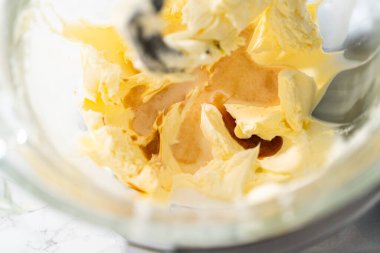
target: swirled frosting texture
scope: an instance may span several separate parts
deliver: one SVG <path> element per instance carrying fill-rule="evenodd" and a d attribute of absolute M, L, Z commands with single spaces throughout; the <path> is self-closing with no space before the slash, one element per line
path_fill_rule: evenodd
<path fill-rule="evenodd" d="M 83 43 L 82 57 L 83 61 L 84 87 L 82 110 L 88 131 L 81 141 L 86 154 L 100 165 L 111 168 L 120 181 L 147 196 L 165 201 L 183 190 L 190 190 L 207 197 L 225 201 L 236 201 L 248 196 L 254 199 L 256 190 L 268 184 L 284 184 L 304 177 L 322 167 L 326 160 L 335 136 L 334 130 L 311 118 L 311 113 L 330 80 L 340 68 L 340 55 L 323 53 L 322 41 L 315 18 L 316 5 L 303 0 L 240 1 L 222 0 L 172 0 L 167 2 L 163 12 L 165 39 L 174 46 L 194 57 L 190 65 L 197 66 L 190 79 L 182 80 L 153 76 L 135 69 L 133 58 L 129 57 L 128 47 L 113 26 L 99 27 L 84 23 L 66 26 L 65 36 Z"/>

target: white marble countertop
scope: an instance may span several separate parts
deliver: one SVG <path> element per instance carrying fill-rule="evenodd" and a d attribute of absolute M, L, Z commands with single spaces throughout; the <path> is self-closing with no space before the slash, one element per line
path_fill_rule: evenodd
<path fill-rule="evenodd" d="M 123 238 L 112 232 L 103 229 L 80 221 L 51 208 L 46 205 L 18 187 L 9 180 L 0 179 L 0 252 L 5 253 L 74 253 L 78 252 L 83 253 L 133 253 L 137 251 L 128 248 Z"/>

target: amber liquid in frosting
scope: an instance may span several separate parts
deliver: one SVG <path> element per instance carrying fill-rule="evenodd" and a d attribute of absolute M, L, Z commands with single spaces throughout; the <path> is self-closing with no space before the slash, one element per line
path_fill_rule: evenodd
<path fill-rule="evenodd" d="M 142 148 L 147 157 L 159 153 L 159 138 L 153 127 L 160 112 L 167 112 L 174 103 L 186 103 L 186 95 L 195 87 L 202 89 L 195 100 L 181 125 L 177 138 L 177 143 L 172 145 L 172 152 L 176 160 L 182 165 L 184 172 L 193 173 L 212 160 L 211 147 L 204 137 L 200 127 L 201 105 L 206 103 L 215 105 L 221 113 L 226 127 L 231 135 L 243 148 L 248 149 L 254 148 L 260 145 L 260 158 L 273 156 L 281 149 L 283 142 L 282 137 L 276 137 L 271 141 L 266 141 L 255 135 L 248 139 L 239 139 L 234 132 L 236 125 L 235 119 L 226 111 L 224 104 L 233 103 L 267 107 L 279 105 L 277 77 L 282 68 L 262 67 L 256 64 L 249 56 L 244 46 L 229 56 L 223 58 L 219 61 L 209 70 L 202 69 L 196 72 L 197 77 L 194 81 L 172 84 L 168 86 L 144 103 L 134 101 L 140 92 L 145 90 L 141 87 L 137 87 L 126 96 L 126 106 L 133 106 L 135 117 L 131 125 L 136 132 L 141 135 L 151 135 L 155 136 L 149 144 Z"/>

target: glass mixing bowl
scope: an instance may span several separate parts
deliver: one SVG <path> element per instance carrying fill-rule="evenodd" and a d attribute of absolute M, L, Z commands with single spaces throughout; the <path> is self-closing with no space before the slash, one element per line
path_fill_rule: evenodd
<path fill-rule="evenodd" d="M 294 250 L 328 233 L 369 206 L 377 195 L 375 194 L 380 183 L 380 81 L 379 76 L 380 62 L 377 56 L 358 69 L 349 71 L 350 78 L 345 78 L 344 85 L 331 86 L 326 99 L 314 114 L 321 118 L 338 119 L 344 140 L 344 149 L 319 176 L 301 187 L 291 188 L 259 204 L 244 204 L 221 209 L 198 209 L 154 204 L 140 198 L 117 182 L 108 170 L 100 170 L 74 152 L 73 143 L 77 133 L 83 128 L 70 87 L 58 88 L 53 84 L 61 79 L 47 70 L 39 69 L 38 76 L 25 76 L 28 66 L 22 63 L 31 52 L 20 46 L 19 36 L 14 32 L 15 23 L 20 11 L 30 1 L 20 0 L 0 1 L 0 24 L 1 28 L 0 51 L 0 169 L 23 187 L 53 206 L 88 221 L 103 225 L 117 232 L 134 244 L 170 252 L 190 252 L 194 249 L 203 249 L 207 252 L 211 252 L 210 248 L 218 248 L 214 252 L 222 252 L 221 248 L 231 247 L 238 252 L 249 252 L 256 247 L 256 252 L 285 252 Z M 360 1 L 368 11 L 365 19 L 356 19 L 355 28 L 368 21 L 376 27 L 380 10 L 377 0 Z M 353 46 L 357 52 L 364 52 L 371 46 L 380 44 L 379 33 L 370 33 L 357 38 Z M 60 66 L 54 56 L 41 56 L 41 61 L 48 61 L 53 66 Z M 36 81 L 31 87 L 30 77 L 52 85 L 41 88 Z M 340 97 L 345 97 L 339 105 L 328 103 Z M 55 52 L 63 57 L 66 52 Z M 344 5 L 346 1 L 336 1 Z M 289 239 L 291 235 L 298 236 Z"/>

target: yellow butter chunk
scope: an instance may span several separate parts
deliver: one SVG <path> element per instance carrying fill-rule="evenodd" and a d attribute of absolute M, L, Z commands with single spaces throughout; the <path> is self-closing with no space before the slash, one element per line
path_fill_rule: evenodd
<path fill-rule="evenodd" d="M 278 93 L 280 104 L 276 106 L 266 107 L 261 107 L 249 105 L 230 104 L 226 104 L 227 110 L 236 121 L 235 135 L 240 138 L 245 139 L 249 138 L 253 135 L 257 135 L 266 140 L 271 140 L 277 136 L 282 136 L 293 135 L 295 132 L 304 130 L 310 120 L 311 113 L 315 106 L 316 92 L 317 88 L 313 79 L 299 71 L 291 70 L 282 70 L 278 76 Z"/>
<path fill-rule="evenodd" d="M 96 101 L 98 94 L 101 94 L 103 101 L 107 101 L 109 97 L 110 98 L 120 95 L 121 70 L 120 65 L 114 64 L 111 63 L 104 58 L 102 54 L 98 53 L 98 51 L 92 48 L 88 47 L 82 49 L 83 76 L 84 88 L 84 96 L 88 99 L 94 102 Z"/>
<path fill-rule="evenodd" d="M 111 27 L 96 27 L 89 24 L 81 23 L 82 24 L 69 25 L 65 26 L 63 33 L 66 37 L 83 42 L 85 44 L 89 45 L 93 47 L 97 50 L 104 54 L 104 58 L 111 63 L 116 64 L 121 68 L 122 72 L 122 78 L 127 77 L 137 73 L 133 66 L 131 62 L 125 58 L 125 55 L 127 48 L 123 40 L 115 28 Z"/>
<path fill-rule="evenodd" d="M 253 135 L 257 135 L 266 140 L 271 140 L 277 136 L 283 136 L 291 131 L 286 124 L 283 111 L 280 106 L 266 107 L 268 108 L 262 107 L 253 106 L 230 104 L 226 105 L 227 110 L 236 120 L 237 125 L 234 131 L 238 138 L 247 139 Z"/>
<path fill-rule="evenodd" d="M 185 187 L 192 188 L 206 195 L 207 196 L 223 200 L 238 200 L 244 196 L 245 192 L 244 193 L 245 186 L 249 181 L 253 179 L 255 171 L 257 168 L 257 163 L 258 149 L 253 149 L 239 152 L 229 159 L 227 160 L 216 160 L 212 161 L 193 175 L 189 175 L 181 174 L 174 177 L 174 190 Z"/>
<path fill-rule="evenodd" d="M 188 61 L 184 67 L 188 69 L 192 69 L 200 65 L 216 63 L 223 55 L 230 53 L 246 43 L 240 35 L 243 30 L 260 15 L 263 10 L 268 6 L 270 0 L 251 0 L 247 1 L 243 0 L 222 0 L 214 1 L 192 0 L 188 0 L 183 4 L 182 15 L 182 22 L 187 28 L 171 34 L 165 38 L 170 45 L 175 48 L 186 54 Z"/>
<path fill-rule="evenodd" d="M 348 68 L 352 63 L 344 59 L 343 52 L 329 53 L 325 53 L 322 48 L 323 42 L 316 21 L 316 14 L 320 1 L 311 4 L 307 4 L 308 0 L 273 0 L 268 9 L 260 17 L 255 31 L 251 39 L 248 50 L 254 61 L 262 65 L 275 65 L 284 66 L 297 69 L 312 77 L 317 85 L 318 91 L 317 100 L 320 100 L 326 90 L 328 83 L 341 71 Z"/>
<path fill-rule="evenodd" d="M 187 1 L 188 0 L 166 0 L 165 3 L 161 16 L 165 23 L 164 32 L 163 32 L 165 35 L 185 30 L 187 26 L 183 23 L 182 18 L 182 10 Z"/>
<path fill-rule="evenodd" d="M 211 143 L 212 147 L 213 157 L 222 160 L 226 160 L 230 158 L 235 154 L 243 150 L 243 148 L 235 142 L 228 132 L 222 118 L 222 116 L 218 109 L 214 105 L 202 104 L 201 121 L 201 128 L 203 133 L 207 140 Z"/>
<path fill-rule="evenodd" d="M 306 4 L 307 0 L 273 0 L 269 7 L 265 12 L 265 14 L 261 17 L 256 30 L 253 36 L 250 48 L 255 54 L 268 51 L 281 50 L 285 52 L 294 52 L 298 50 L 306 51 L 319 50 L 322 44 L 322 39 L 318 31 L 318 28 L 309 11 Z"/>
<path fill-rule="evenodd" d="M 310 77 L 300 72 L 295 71 L 291 70 L 283 70 L 279 75 L 279 91 L 280 103 L 285 116 L 287 122 L 294 131 L 300 131 L 304 126 L 307 122 L 316 104 L 315 98 L 316 100 L 317 87 L 314 80 Z"/>

